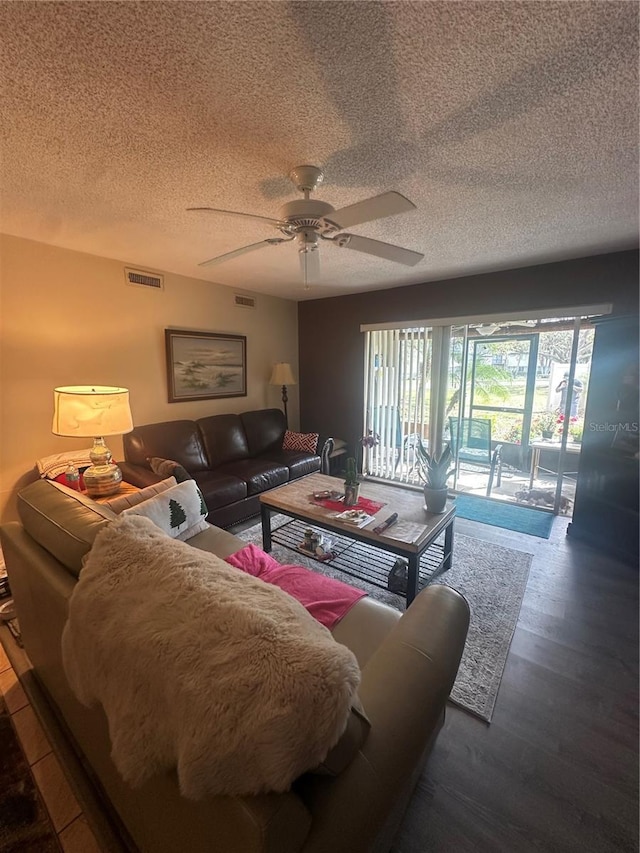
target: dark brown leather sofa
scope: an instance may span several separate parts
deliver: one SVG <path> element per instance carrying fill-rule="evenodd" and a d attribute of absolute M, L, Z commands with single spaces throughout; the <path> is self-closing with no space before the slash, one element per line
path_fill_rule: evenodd
<path fill-rule="evenodd" d="M 175 461 L 184 468 L 195 481 L 202 492 L 209 511 L 207 521 L 220 527 L 227 527 L 259 513 L 259 495 L 263 492 L 314 472 L 328 469 L 328 456 L 332 442 L 327 440 L 319 455 L 282 449 L 286 423 L 283 412 L 278 409 L 266 409 L 234 414 L 222 414 L 195 420 L 179 420 L 136 426 L 133 431 L 123 436 L 125 462 L 119 463 L 125 481 L 142 488 L 163 478 L 151 471 L 148 460 L 154 457 Z"/>

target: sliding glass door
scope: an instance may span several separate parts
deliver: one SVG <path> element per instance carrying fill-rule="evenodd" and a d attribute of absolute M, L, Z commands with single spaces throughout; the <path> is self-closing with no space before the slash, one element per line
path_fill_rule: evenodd
<path fill-rule="evenodd" d="M 363 450 L 363 470 L 366 475 L 415 486 L 421 484 L 414 467 L 416 442 L 422 441 L 431 452 L 439 453 L 445 442 L 451 446 L 456 460 L 453 490 L 564 512 L 571 503 L 580 449 L 580 432 L 587 388 L 592 330 L 586 315 L 566 318 L 513 319 L 455 324 L 451 321 L 396 328 L 366 329 L 364 432 L 375 436 L 375 444 Z M 563 382 L 573 388 L 572 397 L 562 393 Z"/>

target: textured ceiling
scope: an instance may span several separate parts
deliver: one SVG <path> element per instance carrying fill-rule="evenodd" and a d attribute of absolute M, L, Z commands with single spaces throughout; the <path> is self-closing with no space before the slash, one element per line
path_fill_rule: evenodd
<path fill-rule="evenodd" d="M 239 288 L 299 299 L 376 289 L 629 248 L 638 243 L 638 4 L 634 2 L 312 2 L 0 2 L 0 38 L 2 42 L 1 229 L 8 233 L 127 262 L 138 267 L 171 271 Z M 278 234 L 268 223 L 184 210 L 200 204 L 276 217 L 280 205 L 299 196 L 286 174 L 303 162 L 321 165 L 326 177 L 316 196 L 338 208 L 394 188 L 413 200 L 418 210 L 349 229 L 356 233 L 423 252 L 424 260 L 412 268 L 321 243 L 322 287 L 302 290 L 295 244 L 268 247 L 212 268 L 197 267 L 199 261 Z"/>

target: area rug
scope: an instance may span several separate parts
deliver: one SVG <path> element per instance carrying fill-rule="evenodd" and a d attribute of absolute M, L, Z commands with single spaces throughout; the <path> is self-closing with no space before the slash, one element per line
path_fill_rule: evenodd
<path fill-rule="evenodd" d="M 2 757 L 0 764 L 0 851 L 39 851 L 39 853 L 60 853 L 60 847 L 55 833 L 39 795 L 28 765 L 15 734 L 4 700 L 0 695 L 0 753 Z"/>
<path fill-rule="evenodd" d="M 470 627 L 458 674 L 450 698 L 452 702 L 487 722 L 491 719 L 509 649 L 518 618 L 533 555 L 500 546 L 456 533 L 454 539 L 454 550 L 451 570 L 437 577 L 436 582 L 448 585 L 462 593 L 469 603 L 471 612 Z M 282 564 L 295 563 L 366 590 L 374 598 L 402 611 L 406 608 L 404 598 L 335 569 L 328 563 L 320 563 L 275 543 L 271 555 Z M 235 535 L 245 541 L 262 546 L 261 525 L 257 524 Z M 273 529 L 288 521 L 282 515 L 272 517 Z M 389 554 L 389 566 L 393 565 L 396 556 Z"/>
<path fill-rule="evenodd" d="M 455 499 L 456 507 L 456 515 L 461 518 L 479 522 L 542 538 L 549 539 L 554 517 L 552 513 L 512 504 L 504 501 L 492 500 L 476 496 L 458 494 Z"/>

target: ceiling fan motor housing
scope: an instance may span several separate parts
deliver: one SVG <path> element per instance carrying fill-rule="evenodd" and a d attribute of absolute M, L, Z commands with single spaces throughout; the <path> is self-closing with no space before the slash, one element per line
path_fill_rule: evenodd
<path fill-rule="evenodd" d="M 311 229 L 317 232 L 324 232 L 336 229 L 323 219 L 335 211 L 333 206 L 325 202 L 317 200 L 299 200 L 289 201 L 281 207 L 278 215 L 280 220 L 288 223 L 284 230 L 290 232 L 298 232 L 303 229 Z"/>

